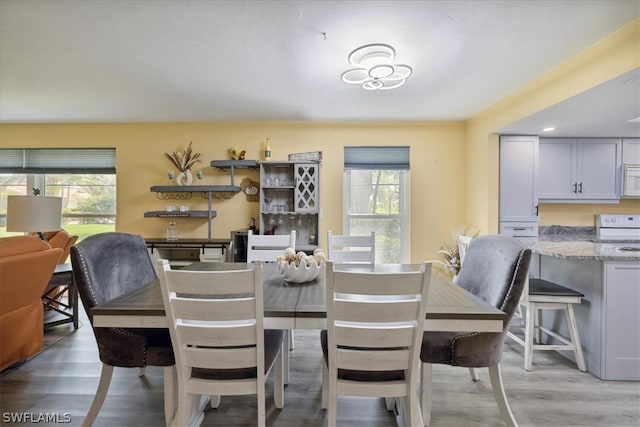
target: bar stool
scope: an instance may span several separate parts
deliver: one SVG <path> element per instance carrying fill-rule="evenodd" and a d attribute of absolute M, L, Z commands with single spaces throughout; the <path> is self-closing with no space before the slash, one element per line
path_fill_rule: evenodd
<path fill-rule="evenodd" d="M 572 304 L 580 304 L 584 294 L 546 280 L 529 278 L 528 293 L 525 289 L 521 303 L 526 309 L 526 315 L 523 324 L 512 324 L 510 328 L 524 328 L 524 340 L 510 331 L 508 336 L 524 347 L 524 368 L 528 371 L 532 369 L 533 350 L 568 350 L 574 352 L 577 365 L 580 371 L 586 371 L 583 354 Z M 541 325 L 539 317 L 539 311 L 544 309 L 553 310 L 565 310 L 569 339 Z M 562 343 L 563 344 L 541 344 L 543 333 Z M 534 330 L 536 334 L 536 341 L 534 344 Z"/>

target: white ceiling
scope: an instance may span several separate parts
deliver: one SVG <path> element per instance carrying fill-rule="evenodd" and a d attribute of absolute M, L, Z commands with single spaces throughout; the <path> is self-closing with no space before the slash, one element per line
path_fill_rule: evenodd
<path fill-rule="evenodd" d="M 603 38 L 640 15 L 640 0 L 468 1 L 180 1 L 161 0 L 66 1 L 0 0 L 0 121 L 6 123 L 43 122 L 231 121 L 456 120 L 468 119 Z M 398 62 L 411 65 L 415 71 L 406 84 L 397 90 L 369 92 L 342 82 L 339 75 L 348 68 L 347 55 L 357 46 L 375 42 L 389 43 L 396 48 Z M 638 85 L 632 86 L 631 106 L 640 117 Z M 591 112 L 585 109 L 568 115 L 580 117 Z M 565 113 L 559 105 L 556 114 Z"/>

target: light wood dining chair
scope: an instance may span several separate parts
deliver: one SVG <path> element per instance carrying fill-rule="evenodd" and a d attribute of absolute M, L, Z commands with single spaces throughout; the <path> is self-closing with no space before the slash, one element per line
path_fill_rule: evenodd
<path fill-rule="evenodd" d="M 250 230 L 248 231 L 247 248 L 247 262 L 261 261 L 266 262 L 276 262 L 276 258 L 283 253 L 285 249 L 290 248 L 295 250 L 296 234 L 296 230 L 292 230 L 289 234 L 275 235 L 265 235 L 255 234 Z"/>
<path fill-rule="evenodd" d="M 402 398 L 400 402 L 411 426 L 422 425 L 417 392 L 419 357 L 426 313 L 427 297 L 431 282 L 431 263 L 423 263 L 419 270 L 410 272 L 388 273 L 345 271 L 335 271 L 333 262 L 327 261 L 326 273 L 327 330 L 321 331 L 321 343 L 324 355 L 322 395 L 323 408 L 328 408 L 328 426 L 336 426 L 337 408 L 337 396 L 342 395 L 369 397 Z"/>
<path fill-rule="evenodd" d="M 371 234 L 366 236 L 338 235 L 334 235 L 330 229 L 327 233 L 327 259 L 336 263 L 350 263 L 375 264 L 375 232 L 371 232 Z"/>
<path fill-rule="evenodd" d="M 219 396 L 256 394 L 258 411 L 256 424 L 263 427 L 266 423 L 265 394 L 266 378 L 274 366 L 274 397 L 276 409 L 284 406 L 283 365 L 282 351 L 285 332 L 280 330 L 264 330 L 263 313 L 262 263 L 257 263 L 247 269 L 223 271 L 200 271 L 172 270 L 167 260 L 157 260 L 157 268 L 177 365 L 178 401 L 174 426 L 200 425 L 205 414 L 199 409 L 200 396 L 212 395 L 212 406 L 217 407 Z"/>
<path fill-rule="evenodd" d="M 276 258 L 283 253 L 285 249 L 290 248 L 295 250 L 296 234 L 296 230 L 291 230 L 290 234 L 276 235 L 267 235 L 253 234 L 252 230 L 249 229 L 247 243 L 247 262 L 261 261 L 264 262 L 276 262 Z M 294 335 L 292 330 L 288 330 L 287 337 L 287 347 L 291 350 L 295 348 Z M 287 354 L 285 357 L 285 384 L 288 384 L 289 368 L 289 358 Z"/>
<path fill-rule="evenodd" d="M 511 319 L 518 305 L 526 284 L 531 256 L 531 250 L 524 247 L 514 239 L 499 235 L 486 235 L 473 238 L 468 248 L 463 266 L 460 272 L 457 285 L 506 313 L 502 332 L 491 333 L 485 332 L 424 332 L 420 358 L 422 363 L 421 399 L 422 418 L 425 426 L 430 425 L 431 411 L 431 399 L 432 365 L 437 364 L 475 368 L 487 367 L 494 396 L 504 421 L 509 427 L 517 425 L 508 403 L 502 382 L 500 367 L 504 342 Z"/>

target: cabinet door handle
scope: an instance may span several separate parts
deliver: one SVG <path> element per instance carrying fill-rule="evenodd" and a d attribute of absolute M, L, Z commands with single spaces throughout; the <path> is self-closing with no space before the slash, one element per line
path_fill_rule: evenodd
<path fill-rule="evenodd" d="M 535 216 L 539 216 L 539 205 L 536 205 L 535 208 Z"/>
<path fill-rule="evenodd" d="M 523 227 L 514 227 L 513 230 L 516 231 L 524 231 L 527 229 Z"/>
<path fill-rule="evenodd" d="M 576 194 L 577 194 L 577 183 L 574 183 L 573 186 L 573 193 Z"/>
<path fill-rule="evenodd" d="M 582 191 L 582 183 L 583 182 L 579 183 L 578 187 L 578 191 L 581 195 Z"/>

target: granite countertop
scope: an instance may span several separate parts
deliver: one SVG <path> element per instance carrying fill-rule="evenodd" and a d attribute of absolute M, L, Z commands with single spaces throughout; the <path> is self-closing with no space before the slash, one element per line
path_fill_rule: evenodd
<path fill-rule="evenodd" d="M 625 261 L 640 262 L 640 252 L 619 250 L 622 247 L 640 247 L 639 241 L 623 242 L 601 241 L 597 239 L 595 227 L 578 227 L 549 226 L 540 228 L 538 239 L 534 239 L 528 242 L 534 252 L 543 255 L 569 259 L 582 260 Z"/>

